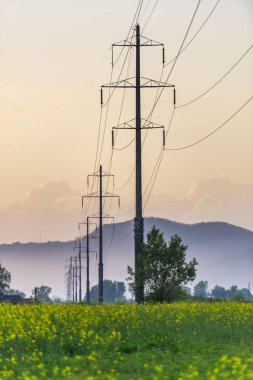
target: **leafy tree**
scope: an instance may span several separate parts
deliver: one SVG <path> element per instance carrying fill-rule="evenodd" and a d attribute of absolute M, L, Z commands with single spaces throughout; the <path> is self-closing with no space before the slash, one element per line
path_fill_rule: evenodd
<path fill-rule="evenodd" d="M 145 297 L 146 301 L 159 302 L 171 302 L 171 301 L 184 298 L 186 294 L 184 287 L 187 283 L 194 280 L 196 276 L 196 265 L 198 264 L 195 258 L 188 263 L 185 262 L 187 246 L 183 245 L 181 238 L 177 235 L 172 236 L 170 241 L 167 245 L 163 237 L 163 234 L 154 226 L 151 231 L 147 234 L 147 243 L 143 244 L 141 257 L 142 263 L 142 269 L 136 274 L 131 267 L 128 267 L 129 281 L 130 281 L 129 285 L 132 292 L 135 293 L 135 284 L 140 281 L 144 283 Z"/>
<path fill-rule="evenodd" d="M 222 299 L 228 299 L 229 297 L 227 290 L 224 287 L 216 285 L 211 291 L 211 295 L 213 298 Z"/>
<path fill-rule="evenodd" d="M 47 303 L 51 302 L 51 300 L 49 296 L 50 292 L 51 294 L 52 288 L 45 285 L 41 285 L 43 286 L 37 287 L 35 288 L 32 293 L 35 298 L 36 296 L 36 300 L 37 300 L 42 303 Z"/>
<path fill-rule="evenodd" d="M 200 298 L 207 298 L 208 294 L 207 292 L 208 286 L 208 282 L 206 281 L 199 281 L 194 287 L 194 296 Z"/>
<path fill-rule="evenodd" d="M 57 303 L 62 303 L 65 301 L 63 299 L 57 296 L 53 296 L 51 299 L 52 302 Z"/>
<path fill-rule="evenodd" d="M 0 264 L 0 296 L 6 293 L 7 290 L 9 289 L 11 280 L 11 275 L 9 271 L 4 267 L 3 267 L 1 263 Z"/>
<path fill-rule="evenodd" d="M 10 295 L 18 295 L 22 298 L 25 298 L 26 296 L 26 294 L 21 291 L 14 289 L 10 289 L 6 291 L 5 294 Z"/>
<path fill-rule="evenodd" d="M 239 292 L 238 287 L 237 285 L 233 285 L 229 290 L 230 296 L 230 298 L 232 298 Z"/>
<path fill-rule="evenodd" d="M 104 302 L 107 303 L 114 303 L 118 301 L 125 301 L 124 293 L 125 293 L 126 288 L 124 282 L 119 282 L 106 279 L 106 280 L 103 281 L 104 295 Z M 97 301 L 98 299 L 98 285 L 96 285 L 91 288 L 90 293 L 90 297 L 91 301 Z"/>
<path fill-rule="evenodd" d="M 242 288 L 241 290 L 240 288 L 240 293 L 241 293 L 245 300 L 250 301 L 252 301 L 253 300 L 253 296 L 248 288 Z"/>
<path fill-rule="evenodd" d="M 235 293 L 234 293 L 232 297 L 231 296 L 231 300 L 238 302 L 245 302 L 245 298 L 241 292 L 239 291 Z"/>

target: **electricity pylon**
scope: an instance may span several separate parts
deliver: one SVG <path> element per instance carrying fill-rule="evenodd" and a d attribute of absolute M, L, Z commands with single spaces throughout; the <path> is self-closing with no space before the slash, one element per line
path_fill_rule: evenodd
<path fill-rule="evenodd" d="M 141 108 L 141 89 L 145 88 L 172 87 L 174 90 L 174 106 L 175 104 L 175 86 L 171 84 L 165 83 L 147 78 L 141 77 L 140 57 L 141 47 L 149 47 L 162 46 L 163 58 L 163 66 L 165 62 L 164 46 L 163 44 L 142 36 L 140 34 L 140 27 L 137 23 L 136 28 L 135 42 L 132 42 L 131 38 L 112 45 L 112 66 L 113 64 L 113 47 L 134 47 L 136 50 L 136 76 L 133 78 L 129 78 L 105 85 L 101 86 L 101 104 L 103 104 L 103 88 L 112 88 L 135 89 L 135 101 L 136 105 L 135 110 L 135 126 L 126 127 L 126 125 L 114 127 L 114 129 L 134 129 L 136 138 L 135 137 L 136 149 L 135 161 L 136 171 L 135 169 L 136 177 L 136 198 L 135 207 L 134 230 L 135 254 L 135 299 L 137 303 L 144 303 L 144 286 L 143 281 L 139 279 L 138 273 L 142 272 L 141 248 L 144 240 L 144 222 L 142 214 L 142 144 L 141 133 L 142 129 L 163 128 L 163 127 L 153 123 L 149 120 L 144 121 L 146 126 L 142 127 Z M 165 143 L 165 134 L 163 131 L 163 146 Z"/>
<path fill-rule="evenodd" d="M 80 227 L 82 224 L 86 225 L 86 236 L 83 237 L 86 238 L 86 302 L 89 306 L 90 302 L 90 253 L 96 253 L 97 255 L 97 251 L 93 250 L 90 249 L 89 240 L 91 238 L 99 238 L 96 236 L 90 236 L 89 227 L 91 225 L 95 225 L 97 230 L 97 224 L 95 223 L 91 223 L 90 220 L 91 219 L 95 217 L 87 216 L 86 221 L 87 222 L 83 222 L 79 223 L 79 232 L 81 232 Z"/>
<path fill-rule="evenodd" d="M 98 177 L 99 179 L 99 194 L 95 193 L 87 194 L 89 195 L 82 196 L 82 208 L 83 206 L 83 198 L 99 198 L 99 261 L 98 265 L 99 289 L 98 302 L 103 305 L 103 198 L 116 198 L 120 199 L 118 195 L 111 194 L 107 192 L 103 192 L 103 177 L 114 177 L 112 174 L 108 173 L 102 171 L 102 167 L 100 164 L 99 171 L 92 174 L 88 175 L 88 177 Z"/>

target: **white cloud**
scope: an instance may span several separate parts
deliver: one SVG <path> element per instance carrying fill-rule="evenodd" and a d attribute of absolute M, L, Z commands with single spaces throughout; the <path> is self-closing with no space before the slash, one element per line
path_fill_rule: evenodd
<path fill-rule="evenodd" d="M 152 205 L 150 206 L 148 215 L 152 215 L 165 217 L 169 219 L 174 219 L 183 222 L 193 223 L 203 221 L 224 221 L 253 230 L 253 222 L 252 218 L 253 212 L 253 183 L 245 184 L 240 183 L 234 184 L 227 177 L 218 179 L 212 179 L 205 181 L 197 182 L 192 186 L 184 197 L 180 199 L 172 199 L 165 196 L 157 197 L 151 200 Z"/>
<path fill-rule="evenodd" d="M 81 216 L 81 194 L 77 191 L 72 189 L 64 182 L 47 182 L 28 192 L 25 198 L 0 214 L 1 236 L 1 242 L 26 241 L 39 241 L 40 235 L 42 236 L 42 241 L 53 240 L 71 240 L 77 233 L 77 226 Z M 198 182 L 191 187 L 184 197 L 177 199 L 172 199 L 165 195 L 158 196 L 151 198 L 145 216 L 156 216 L 188 223 L 192 223 L 204 221 L 224 221 L 253 230 L 253 184 L 234 184 L 227 178 L 221 178 Z M 120 218 L 129 219 L 129 214 L 121 213 Z"/>
<path fill-rule="evenodd" d="M 29 191 L 22 201 L 13 205 L 8 209 L 4 211 L 0 214 L 0 221 L 2 234 L 1 241 L 38 241 L 41 234 L 43 240 L 63 240 L 72 239 L 76 232 L 80 214 L 81 197 L 78 191 L 72 189 L 64 182 L 47 182 Z"/>

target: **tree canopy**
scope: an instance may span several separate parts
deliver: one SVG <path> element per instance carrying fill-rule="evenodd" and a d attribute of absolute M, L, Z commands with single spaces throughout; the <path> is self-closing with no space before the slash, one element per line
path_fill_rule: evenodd
<path fill-rule="evenodd" d="M 194 280 L 196 276 L 196 267 L 198 263 L 195 258 L 187 264 L 185 260 L 187 247 L 182 243 L 182 239 L 177 234 L 171 237 L 170 243 L 166 243 L 161 232 L 154 226 L 151 231 L 147 234 L 147 243 L 144 243 L 142 247 L 142 254 L 141 256 L 142 268 L 139 273 L 135 273 L 131 267 L 128 267 L 130 289 L 135 293 L 135 286 L 140 281 L 144 282 L 145 299 L 155 302 L 170 302 L 174 300 L 182 298 L 185 293 L 184 285 Z"/>
<path fill-rule="evenodd" d="M 49 295 L 51 293 L 52 289 L 51 287 L 45 285 L 41 285 L 43 286 L 38 287 L 37 286 L 33 292 L 33 294 L 39 302 L 44 303 L 48 303 L 52 301 Z"/>
<path fill-rule="evenodd" d="M 198 298 L 207 298 L 208 296 L 208 282 L 203 280 L 199 282 L 194 286 L 194 296 Z"/>
<path fill-rule="evenodd" d="M 11 280 L 11 275 L 9 271 L 4 267 L 2 265 L 0 261 L 0 295 L 6 294 L 4 293 L 9 289 Z"/>
<path fill-rule="evenodd" d="M 126 288 L 124 282 L 113 281 L 111 280 L 106 279 L 103 281 L 104 295 L 104 302 L 107 303 L 114 303 L 118 301 L 124 301 L 125 299 L 124 295 Z M 90 300 L 96 302 L 98 299 L 98 285 L 95 285 L 91 288 L 90 293 Z"/>
<path fill-rule="evenodd" d="M 10 295 L 18 295 L 22 298 L 26 298 L 26 294 L 23 292 L 16 289 L 8 289 L 5 293 L 5 294 Z"/>

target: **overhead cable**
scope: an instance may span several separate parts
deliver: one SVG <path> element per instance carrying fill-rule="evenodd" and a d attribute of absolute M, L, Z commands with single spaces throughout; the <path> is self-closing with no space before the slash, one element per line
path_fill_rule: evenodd
<path fill-rule="evenodd" d="M 224 122 L 216 128 L 210 133 L 204 137 L 198 140 L 193 143 L 181 147 L 171 148 L 165 148 L 165 150 L 175 151 L 176 150 L 181 150 L 189 148 L 194 146 L 205 140 L 212 135 L 222 128 L 224 126 L 238 114 L 253 98 L 253 96 L 251 96 L 241 107 Z"/>
<path fill-rule="evenodd" d="M 184 44 L 192 25 L 198 9 L 200 5 L 201 1 L 202 0 L 198 0 L 198 1 L 191 19 L 179 49 L 176 57 L 173 64 L 167 77 L 166 82 L 167 84 L 177 62 L 179 56 L 182 50 Z M 152 179 L 153 176 L 154 178 L 150 190 L 143 209 L 145 209 L 146 206 L 148 202 L 158 173 L 163 156 L 164 152 L 163 148 L 159 154 L 157 161 L 150 179 L 148 185 L 149 185 Z M 153 113 L 163 92 L 164 88 L 162 88 L 159 95 L 158 95 L 152 108 L 148 118 L 146 119 L 149 119 L 151 114 Z M 173 118 L 175 111 L 175 107 L 172 114 L 172 115 L 166 135 L 168 134 Z M 147 187 L 146 190 L 144 191 L 147 191 Z"/>
<path fill-rule="evenodd" d="M 157 5 L 159 0 L 156 0 L 156 1 L 153 7 L 147 20 L 142 29 L 142 33 L 144 31 L 150 20 L 152 16 Z"/>
<path fill-rule="evenodd" d="M 253 45 L 253 43 L 246 51 L 233 65 L 221 78 L 210 87 L 207 90 L 197 97 L 186 103 L 176 106 L 176 108 L 179 108 L 184 107 L 191 104 L 201 98 L 209 92 L 216 86 L 232 71 L 242 60 L 249 52 L 252 49 Z"/>
<path fill-rule="evenodd" d="M 202 29 L 208 20 L 209 19 L 216 8 L 221 0 L 218 0 L 207 17 L 201 25 L 197 31 L 185 46 L 182 50 L 181 48 L 180 56 L 182 54 L 196 37 Z M 164 65 L 165 66 L 169 65 L 171 63 L 175 60 L 177 56 L 176 56 Z"/>

